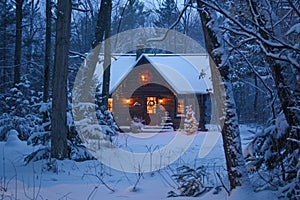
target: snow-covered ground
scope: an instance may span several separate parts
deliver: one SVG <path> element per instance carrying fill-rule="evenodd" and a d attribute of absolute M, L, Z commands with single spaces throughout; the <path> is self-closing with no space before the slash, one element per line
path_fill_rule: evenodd
<path fill-rule="evenodd" d="M 15 136 L 6 142 L 0 142 L 0 191 L 1 199 L 96 199 L 114 200 L 117 199 L 149 199 L 153 200 L 160 199 L 172 199 L 167 197 L 169 191 L 173 191 L 177 193 L 177 184 L 172 178 L 172 174 L 176 173 L 177 168 L 184 165 L 194 168 L 203 165 L 207 168 L 208 173 L 210 173 L 207 185 L 213 187 L 221 184 L 219 179 L 215 175 L 217 171 L 221 176 L 226 185 L 226 179 L 225 162 L 221 138 L 219 133 L 212 130 L 208 132 L 199 132 L 195 135 L 185 136 L 181 133 L 183 137 L 192 137 L 193 139 L 191 144 L 187 150 L 183 152 L 180 158 L 166 167 L 151 173 L 144 173 L 141 166 L 140 174 L 122 172 L 111 167 L 107 167 L 97 160 L 81 162 L 76 162 L 68 160 L 52 162 L 52 164 L 45 160 L 39 161 L 24 165 L 23 160 L 24 156 L 32 151 L 33 147 L 27 146 L 26 142 L 19 141 Z M 132 134 L 121 133 L 113 139 L 114 148 L 119 148 L 129 152 L 153 152 L 164 147 L 173 139 L 177 132 L 164 132 L 152 135 Z M 223 188 L 218 194 L 214 194 L 214 188 L 200 197 L 201 199 L 208 200 L 216 199 L 218 200 L 229 199 L 233 200 L 254 199 L 276 199 L 275 194 L 269 191 L 266 191 L 254 194 L 247 190 L 236 191 L 229 197 Z M 248 138 L 251 134 L 248 130 L 248 126 L 241 126 L 242 138 Z M 193 197 L 173 197 L 176 199 L 193 199 Z M 244 140 L 242 145 L 246 145 L 246 140 Z M 213 138 L 209 137 L 209 134 L 213 135 Z M 158 163 L 152 163 L 153 166 Z"/>

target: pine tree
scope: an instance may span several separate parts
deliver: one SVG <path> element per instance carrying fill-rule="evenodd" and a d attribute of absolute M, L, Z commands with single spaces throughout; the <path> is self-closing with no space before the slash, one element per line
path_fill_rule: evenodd
<path fill-rule="evenodd" d="M 112 35 L 128 30 L 135 29 L 135 28 L 144 27 L 146 20 L 146 19 L 149 15 L 149 12 L 145 10 L 145 8 L 144 3 L 138 0 L 128 0 L 126 4 L 125 5 L 118 8 L 116 14 L 113 19 L 112 24 Z"/>
<path fill-rule="evenodd" d="M 174 0 L 164 0 L 162 3 L 161 7 L 155 11 L 158 17 L 158 19 L 154 21 L 154 25 L 157 27 L 164 28 L 169 28 L 177 19 L 179 15 L 179 10 Z"/>
<path fill-rule="evenodd" d="M 193 134 L 197 132 L 198 126 L 198 122 L 194 115 L 195 113 L 192 108 L 192 105 L 188 105 L 190 106 L 186 106 L 186 117 L 184 123 L 184 131 L 188 134 Z"/>
<path fill-rule="evenodd" d="M 160 8 L 155 10 L 156 16 L 157 14 L 157 19 L 153 22 L 154 26 L 160 28 L 164 28 L 169 29 L 175 22 L 177 23 L 175 27 L 172 29 L 180 32 L 184 32 L 183 28 L 181 23 L 176 22 L 178 18 L 180 14 L 178 7 L 174 0 L 164 0 L 161 5 Z M 186 47 L 185 49 L 184 42 L 179 38 L 181 37 L 177 37 L 177 33 L 175 32 L 168 40 L 164 41 L 164 45 L 166 45 L 162 48 L 168 49 L 173 48 L 179 50 L 177 51 L 185 52 Z M 157 53 L 174 53 L 163 50 L 156 50 Z"/>

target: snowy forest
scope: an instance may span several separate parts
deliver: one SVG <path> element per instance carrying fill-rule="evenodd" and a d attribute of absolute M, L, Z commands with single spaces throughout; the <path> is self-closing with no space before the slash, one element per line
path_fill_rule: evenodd
<path fill-rule="evenodd" d="M 240 199 L 300 199 L 300 0 L 144 0 L 1 0 L 0 5 L 0 86 L 0 199 L 179 199 Z M 160 43 L 173 31 L 190 38 L 202 48 L 192 52 L 183 44 L 176 53 L 150 47 L 145 50 L 154 54 L 188 54 L 205 52 L 209 57 L 213 91 L 212 95 L 215 100 L 217 116 L 213 122 L 206 122 L 207 131 L 197 130 L 197 124 L 192 107 L 186 106 L 184 128 L 176 130 L 161 131 L 150 137 L 142 131 L 147 130 L 142 121 L 133 121 L 128 133 L 121 130 L 109 109 L 110 60 L 116 60 L 114 53 L 131 54 L 138 52 L 133 50 L 123 52 L 111 42 L 103 42 L 126 31 L 163 29 L 153 33 L 147 42 Z M 117 157 L 113 150 L 121 149 L 132 154 L 144 152 L 144 160 L 130 172 L 125 170 L 132 157 L 118 158 L 123 164 L 124 170 L 115 169 L 110 158 L 98 158 L 91 146 L 95 146 L 98 152 L 113 152 L 110 156 Z M 171 152 L 159 151 L 177 136 L 190 145 L 184 151 L 178 148 Z M 140 43 L 137 33 L 127 40 L 119 38 L 118 42 L 126 47 Z M 102 70 L 101 79 L 95 78 L 95 67 L 102 62 L 108 67 Z M 170 158 L 180 150 L 180 157 L 166 165 L 162 161 Z M 199 150 L 209 149 L 207 155 L 201 157 Z M 89 66 L 93 66 L 83 73 L 80 69 L 85 69 Z M 174 39 L 171 43 L 181 42 Z"/>

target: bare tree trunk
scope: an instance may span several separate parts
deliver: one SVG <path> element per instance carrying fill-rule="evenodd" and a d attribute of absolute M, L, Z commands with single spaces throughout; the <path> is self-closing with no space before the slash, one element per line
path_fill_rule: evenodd
<path fill-rule="evenodd" d="M 218 109 L 222 131 L 223 145 L 226 161 L 229 182 L 230 184 L 230 190 L 243 186 L 249 186 L 250 183 L 246 168 L 244 159 L 242 153 L 240 134 L 238 124 L 238 117 L 236 111 L 236 107 L 233 94 L 232 88 L 232 84 L 229 78 L 229 65 L 222 65 L 222 52 L 219 52 L 219 54 L 213 54 L 213 51 L 219 47 L 221 47 L 215 32 L 210 28 L 206 25 L 212 21 L 209 10 L 203 10 L 203 5 L 200 0 L 197 0 L 197 4 L 199 11 L 206 43 L 206 47 L 211 59 L 211 63 L 212 69 L 214 93 L 217 101 Z"/>
<path fill-rule="evenodd" d="M 32 1 L 30 7 L 31 7 L 29 19 L 29 37 L 27 42 L 28 48 L 26 51 L 26 57 L 27 69 L 28 69 L 32 66 L 33 52 L 33 45 L 34 31 L 34 23 L 35 1 Z"/>
<path fill-rule="evenodd" d="M 105 26 L 105 37 L 104 56 L 104 61 L 103 65 L 104 69 L 103 79 L 102 92 L 102 106 L 104 106 L 106 111 L 108 108 L 108 103 L 109 91 L 110 75 L 111 55 L 111 47 L 110 40 L 107 40 L 110 38 L 111 20 L 112 1 L 110 0 L 108 0 L 107 3 L 107 10 L 105 14 L 106 23 Z"/>
<path fill-rule="evenodd" d="M 51 8 L 51 0 L 46 0 L 46 36 L 45 41 L 46 39 L 45 50 L 45 59 L 44 74 L 44 78 L 43 97 L 43 102 L 47 102 L 49 98 L 49 92 L 50 78 L 50 74 L 51 56 L 51 23 L 52 19 Z"/>
<path fill-rule="evenodd" d="M 15 33 L 16 35 L 15 44 L 14 63 L 14 84 L 18 84 L 20 81 L 21 74 L 20 73 L 21 57 L 22 39 L 22 12 L 23 0 L 16 0 L 16 29 Z"/>
<path fill-rule="evenodd" d="M 56 35 L 55 50 L 54 66 L 53 81 L 53 89 L 52 112 L 51 120 L 52 122 L 51 147 L 51 157 L 59 159 L 63 159 L 68 157 L 67 144 L 67 117 L 66 113 L 67 109 L 67 83 L 68 61 L 68 57 L 70 34 L 71 12 L 71 0 L 59 0 L 57 9 Z"/>
<path fill-rule="evenodd" d="M 101 2 L 98 14 L 96 30 L 95 31 L 95 40 L 93 41 L 92 48 L 94 48 L 102 42 L 105 34 L 105 29 L 106 29 L 108 25 L 108 22 L 110 27 L 111 16 L 110 18 L 111 14 L 112 1 L 110 0 L 103 0 Z"/>
<path fill-rule="evenodd" d="M 91 97 L 91 90 L 95 90 L 96 87 L 93 84 L 93 80 L 92 80 L 95 70 L 97 63 L 99 60 L 99 56 L 101 48 L 101 43 L 104 39 L 105 35 L 105 39 L 110 37 L 110 26 L 111 17 L 112 1 L 110 0 L 103 0 L 101 2 L 98 14 L 97 24 L 95 32 L 95 39 L 92 44 L 93 51 L 88 56 L 86 60 L 86 64 L 83 66 L 86 67 L 84 71 L 83 78 L 84 81 L 80 92 L 79 100 L 83 102 L 91 101 L 94 97 Z M 103 66 L 110 66 L 108 65 L 107 64 L 107 58 L 105 58 L 105 63 L 103 63 Z M 108 72 L 104 72 L 103 76 L 109 76 Z M 105 44 L 106 47 L 105 52 L 107 52 L 107 45 L 109 44 Z M 106 31 L 107 27 L 109 30 Z"/>
<path fill-rule="evenodd" d="M 299 112 L 300 102 L 300 92 L 299 88 L 294 90 L 288 85 L 287 86 L 287 81 L 285 80 L 284 73 L 284 66 L 283 66 L 279 63 L 277 63 L 268 59 L 274 79 L 277 90 L 278 96 L 280 100 L 282 108 L 288 123 L 291 127 L 297 129 L 298 126 L 298 131 L 297 138 L 294 138 L 299 140 L 300 138 L 299 130 L 300 118 Z"/>

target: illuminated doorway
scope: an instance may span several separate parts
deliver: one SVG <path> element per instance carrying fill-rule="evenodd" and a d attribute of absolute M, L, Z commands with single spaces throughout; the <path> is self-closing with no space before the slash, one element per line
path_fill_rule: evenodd
<path fill-rule="evenodd" d="M 147 114 L 156 114 L 157 110 L 156 112 L 157 106 L 157 98 L 155 97 L 147 97 Z"/>
<path fill-rule="evenodd" d="M 158 113 L 157 109 L 158 109 L 157 101 L 157 97 L 149 96 L 151 97 L 146 97 L 146 124 L 149 125 L 154 126 L 158 125 L 158 118 L 157 113 Z"/>

